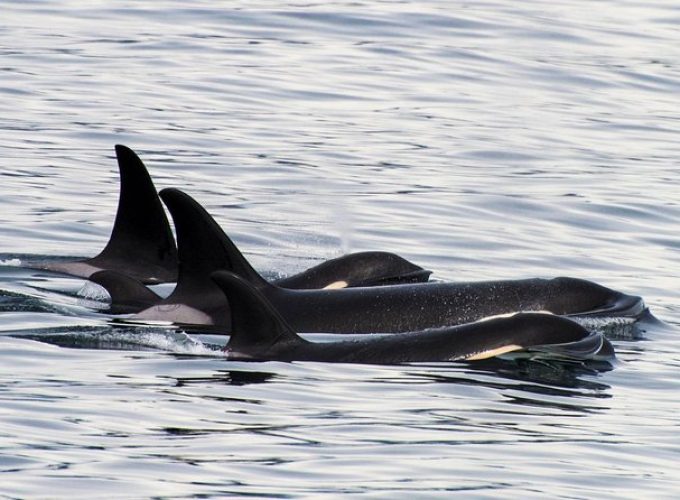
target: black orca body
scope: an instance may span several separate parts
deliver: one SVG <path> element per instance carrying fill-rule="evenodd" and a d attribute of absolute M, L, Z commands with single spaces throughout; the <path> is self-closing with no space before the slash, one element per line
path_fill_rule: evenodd
<path fill-rule="evenodd" d="M 144 283 L 158 283 L 175 281 L 177 277 L 177 252 L 175 242 L 164 210 L 148 172 L 141 160 L 131 149 L 117 144 L 115 148 L 120 174 L 120 192 L 117 213 L 109 242 L 100 254 L 92 258 L 75 261 L 52 261 L 33 263 L 29 266 L 86 278 L 99 270 L 112 269 Z"/>
<path fill-rule="evenodd" d="M 420 267 L 393 253 L 372 251 L 354 253 L 331 259 L 301 272 L 284 278 L 270 282 L 279 287 L 291 289 L 336 289 L 350 287 L 367 287 L 424 282 L 428 280 L 431 272 Z M 110 314 L 127 314 L 139 312 L 162 302 L 163 298 L 145 286 L 143 282 L 113 270 L 101 270 L 90 275 L 88 279 L 102 286 L 109 294 L 111 301 Z"/>
<path fill-rule="evenodd" d="M 629 296 L 588 281 L 573 278 L 535 279 L 458 283 L 431 282 L 390 286 L 347 288 L 335 290 L 292 290 L 278 287 L 266 281 L 257 273 L 210 215 L 191 197 L 176 189 L 165 189 L 159 193 L 171 213 L 177 234 L 180 267 L 177 287 L 166 299 L 136 315 L 134 319 L 167 321 L 178 323 L 229 326 L 231 322 L 229 307 L 223 293 L 210 277 L 214 271 L 223 270 L 231 271 L 257 288 L 281 313 L 295 331 L 305 333 L 325 332 L 332 333 L 399 333 L 469 323 L 486 317 L 522 311 L 545 311 L 560 315 L 589 316 L 622 316 L 637 317 L 646 309 L 640 297 Z"/>
<path fill-rule="evenodd" d="M 414 362 L 428 362 L 483 359 L 516 351 L 526 351 L 542 357 L 582 360 L 614 356 L 611 344 L 599 333 L 590 333 L 578 324 L 563 317 L 537 313 L 520 313 L 509 317 L 497 318 L 464 325 L 384 336 L 368 336 L 361 339 L 335 342 L 310 342 L 298 336 L 262 293 L 247 282 L 233 273 L 222 271 L 213 274 L 213 279 L 226 296 L 231 308 L 232 320 L 230 338 L 224 350 L 228 359 L 241 360 L 311 361 L 383 364 Z"/>
<path fill-rule="evenodd" d="M 32 263 L 28 266 L 88 278 L 101 270 L 109 270 L 142 283 L 153 284 L 177 281 L 177 252 L 175 242 L 166 215 L 148 171 L 138 155 L 125 146 L 116 144 L 115 148 L 120 174 L 120 193 L 116 217 L 109 242 L 101 253 L 93 258 L 74 261 L 58 260 Z M 346 255 L 326 261 L 303 272 L 274 282 L 281 287 L 305 289 L 331 287 L 372 286 L 393 283 L 406 283 L 428 281 L 430 272 L 394 254 L 386 252 L 364 252 Z M 116 283 L 113 274 L 104 280 L 122 294 L 133 282 L 123 278 L 124 283 Z M 124 300 L 120 307 L 131 307 L 134 301 Z M 153 295 L 138 291 L 148 301 Z M 156 302 L 143 302 L 147 306 Z"/>
<path fill-rule="evenodd" d="M 328 260 L 302 272 L 288 277 L 272 281 L 278 287 L 293 289 L 335 289 L 351 287 L 367 287 L 396 284 L 424 282 L 428 281 L 431 271 L 424 269 L 393 253 L 372 251 L 354 253 Z"/>
<path fill-rule="evenodd" d="M 147 287 L 140 281 L 119 272 L 107 269 L 98 271 L 89 276 L 89 280 L 103 287 L 109 295 L 111 302 L 107 312 L 111 314 L 133 314 L 160 303 L 163 299 L 162 297 Z"/>

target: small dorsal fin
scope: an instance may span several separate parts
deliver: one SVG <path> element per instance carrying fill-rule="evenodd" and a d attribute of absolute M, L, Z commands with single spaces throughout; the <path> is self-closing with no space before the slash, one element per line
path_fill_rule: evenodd
<path fill-rule="evenodd" d="M 145 282 L 160 282 L 175 281 L 177 274 L 177 251 L 168 220 L 153 183 L 142 161 L 132 150 L 122 145 L 115 146 L 120 173 L 120 193 L 117 213 L 110 239 L 103 251 L 95 257 L 86 261 L 90 265 L 104 269 L 112 269 Z"/>
<path fill-rule="evenodd" d="M 110 312 L 117 314 L 135 313 L 154 305 L 161 301 L 161 297 L 145 286 L 139 281 L 124 274 L 109 270 L 103 270 L 90 275 L 89 280 L 105 288 L 111 298 L 111 305 Z"/>
<path fill-rule="evenodd" d="M 249 353 L 254 347 L 267 348 L 282 342 L 306 342 L 296 334 L 280 314 L 258 289 L 236 274 L 225 271 L 219 271 L 212 274 L 212 278 L 226 296 L 231 312 L 231 337 L 225 349 Z"/>
<path fill-rule="evenodd" d="M 191 290 L 193 294 L 200 289 L 214 287 L 210 274 L 219 270 L 231 271 L 257 287 L 271 286 L 248 262 L 239 250 L 205 209 L 190 196 L 176 188 L 166 188 L 159 193 L 170 212 L 174 222 L 177 236 L 178 254 L 180 267 L 176 291 L 180 293 Z"/>

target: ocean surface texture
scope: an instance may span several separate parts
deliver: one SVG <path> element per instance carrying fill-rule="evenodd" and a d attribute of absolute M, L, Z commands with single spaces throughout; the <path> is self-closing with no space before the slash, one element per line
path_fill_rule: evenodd
<path fill-rule="evenodd" d="M 678 498 L 680 491 L 680 9 L 677 1 L 424 1 L 340 2 L 20 1 L 4 0 L 0 28 L 0 498 L 175 498 L 204 497 L 309 498 L 354 496 L 375 499 L 449 497 L 454 491 L 464 498 Z M 22 268 L 32 257 L 95 256 L 108 239 L 119 196 L 114 144 L 125 144 L 140 154 L 159 188 L 180 187 L 205 205 L 253 263 L 268 277 L 285 276 L 349 251 L 391 250 L 433 271 L 435 280 L 459 280 L 575 276 L 643 297 L 658 322 L 591 321 L 586 326 L 607 332 L 619 359 L 609 371 L 549 362 L 438 363 L 396 366 L 226 362 L 214 344 L 226 339 L 155 326 L 114 328 L 101 308 L 102 292 L 84 280 Z"/>

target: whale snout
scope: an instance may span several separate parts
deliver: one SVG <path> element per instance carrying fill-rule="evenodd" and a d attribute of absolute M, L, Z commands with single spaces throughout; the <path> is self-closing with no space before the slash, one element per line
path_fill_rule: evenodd
<path fill-rule="evenodd" d="M 586 312 L 569 314 L 568 316 L 593 317 L 623 317 L 637 319 L 643 316 L 648 309 L 642 297 L 620 293 L 618 293 L 609 301 L 603 306 L 597 308 Z"/>

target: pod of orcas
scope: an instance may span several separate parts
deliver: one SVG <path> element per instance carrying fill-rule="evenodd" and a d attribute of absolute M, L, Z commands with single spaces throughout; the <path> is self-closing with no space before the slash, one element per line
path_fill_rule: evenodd
<path fill-rule="evenodd" d="M 298 274 L 272 282 L 264 280 L 205 209 L 197 201 L 178 189 L 167 188 L 158 193 L 143 163 L 131 149 L 120 145 L 115 147 L 121 182 L 118 208 L 111 236 L 103 251 L 93 258 L 78 260 L 53 259 L 29 263 L 31 267 L 87 278 L 104 287 L 111 297 L 110 314 L 131 314 L 127 321 L 158 321 L 201 326 L 212 333 L 231 335 L 225 351 L 229 359 L 302 360 L 383 363 L 480 359 L 519 350 L 579 359 L 614 354 L 610 344 L 601 334 L 591 334 L 568 317 L 625 317 L 637 319 L 647 310 L 642 299 L 578 278 L 529 279 L 470 282 L 429 282 L 430 272 L 390 252 L 362 252 L 331 259 Z M 363 339 L 317 344 L 300 338 L 297 333 L 391 333 Z M 164 299 L 144 285 L 176 281 L 175 289 Z M 169 210 L 175 227 L 176 243 L 161 201 Z M 519 313 L 489 320 L 484 318 Z"/>
<path fill-rule="evenodd" d="M 219 271 L 213 274 L 212 278 L 225 295 L 232 308 L 230 338 L 224 349 L 227 359 L 240 360 L 313 361 L 355 363 L 391 364 L 413 362 L 451 361 L 461 360 L 474 361 L 521 351 L 524 356 L 538 357 L 565 358 L 570 360 L 609 359 L 614 356 L 612 345 L 599 333 L 590 333 L 578 324 L 560 316 L 537 313 L 518 313 L 509 317 L 497 318 L 461 325 L 383 336 L 369 334 L 358 339 L 329 342 L 311 342 L 299 336 L 260 290 L 233 272 Z"/>
<path fill-rule="evenodd" d="M 43 269 L 79 277 L 88 278 L 97 271 L 112 270 L 145 284 L 156 284 L 177 281 L 178 263 L 177 249 L 169 223 L 153 182 L 143 162 L 130 148 L 116 144 L 115 149 L 120 175 L 120 191 L 117 211 L 110 239 L 104 249 L 96 257 L 79 260 L 64 260 L 58 259 L 29 262 L 28 267 Z M 431 272 L 411 263 L 395 254 L 386 252 L 363 252 L 343 256 L 323 263 L 298 274 L 276 281 L 279 286 L 290 288 L 315 288 L 349 286 L 369 286 L 392 283 L 403 283 L 427 281 Z"/>
<path fill-rule="evenodd" d="M 159 193 L 174 219 L 178 245 L 178 255 L 181 263 L 176 287 L 168 297 L 136 314 L 135 319 L 222 326 L 230 324 L 230 308 L 227 300 L 211 278 L 213 271 L 224 270 L 234 272 L 260 290 L 296 331 L 306 333 L 322 332 L 335 333 L 395 333 L 462 324 L 492 316 L 520 311 L 545 311 L 560 315 L 589 316 L 637 316 L 645 308 L 640 298 L 627 295 L 588 281 L 572 278 L 508 280 L 476 282 L 434 282 L 354 288 L 291 290 L 268 282 L 255 270 L 207 211 L 189 195 L 175 188 L 166 188 Z M 101 276 L 92 276 L 93 280 L 98 281 Z"/>

